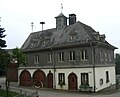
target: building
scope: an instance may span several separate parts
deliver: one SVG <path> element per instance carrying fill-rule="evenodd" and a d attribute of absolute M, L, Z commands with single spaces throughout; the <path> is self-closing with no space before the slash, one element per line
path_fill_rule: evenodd
<path fill-rule="evenodd" d="M 68 18 L 62 13 L 61 13 L 56 17 L 56 28 L 50 29 L 45 30 L 31 33 L 21 48 L 26 55 L 27 55 L 27 59 L 28 63 L 26 67 L 20 67 L 18 72 L 19 80 L 19 85 L 26 86 L 33 86 L 39 88 L 48 88 L 57 89 L 72 90 L 91 91 L 96 92 L 100 91 L 109 87 L 113 87 L 116 83 L 115 71 L 114 56 L 114 50 L 117 48 L 109 44 L 105 39 L 105 35 L 100 35 L 100 33 L 95 31 L 94 29 L 89 26 L 78 21 L 77 23 L 76 15 L 74 14 L 70 14 Z M 67 19 L 70 19 L 69 20 L 69 24 L 67 24 Z"/>

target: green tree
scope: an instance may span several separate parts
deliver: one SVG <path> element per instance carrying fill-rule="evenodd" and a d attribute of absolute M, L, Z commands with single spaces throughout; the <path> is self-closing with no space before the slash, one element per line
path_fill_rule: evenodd
<path fill-rule="evenodd" d="M 2 29 L 0 24 L 0 73 L 2 76 L 4 72 L 5 74 L 6 65 L 8 62 L 8 55 L 6 51 L 1 48 L 7 47 L 6 42 L 6 41 L 2 39 L 5 38 L 6 34 L 5 36 L 4 33 L 5 31 L 3 27 Z"/>
<path fill-rule="evenodd" d="M 120 54 L 117 53 L 116 56 L 115 60 L 116 68 L 116 74 L 120 74 Z"/>
<path fill-rule="evenodd" d="M 22 51 L 21 49 L 17 48 L 16 48 L 12 50 L 12 58 L 17 61 L 18 66 L 23 65 L 25 66 L 26 64 L 26 56 Z"/>
<path fill-rule="evenodd" d="M 0 73 L 3 74 L 1 73 L 6 73 L 7 72 L 6 69 L 7 71 L 7 66 L 9 62 L 8 61 L 9 57 L 10 59 L 8 52 L 7 54 L 6 50 L 4 50 L 1 48 L 7 47 L 5 39 L 4 41 L 3 38 L 5 38 L 6 34 L 5 36 L 4 33 L 5 31 L 3 27 L 2 29 L 0 24 L 0 70 L 1 68 Z M 8 87 L 7 84 L 6 84 L 6 90 L 7 97 L 8 97 L 8 89 L 9 85 Z M 7 83 L 8 82 L 6 77 L 6 83 Z"/>
<path fill-rule="evenodd" d="M 5 50 L 0 50 L 0 76 L 5 75 L 5 74 L 7 67 L 7 66 L 10 62 L 10 54 Z"/>

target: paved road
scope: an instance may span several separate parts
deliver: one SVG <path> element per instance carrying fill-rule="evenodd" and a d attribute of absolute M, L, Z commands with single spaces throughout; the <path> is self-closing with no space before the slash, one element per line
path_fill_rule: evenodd
<path fill-rule="evenodd" d="M 14 84 L 12 85 L 11 83 L 11 90 L 13 91 L 20 92 L 20 90 L 31 92 L 35 92 L 37 90 L 39 95 L 39 97 L 120 97 L 120 92 L 105 94 L 99 94 L 97 93 L 93 94 L 95 93 L 91 94 L 85 94 L 77 92 L 72 92 L 57 90 L 47 90 L 41 89 L 43 90 L 39 89 L 36 89 L 30 88 L 20 87 Z M 4 84 L 4 79 L 1 79 L 0 81 L 0 85 L 1 84 L 3 89 L 5 89 Z"/>

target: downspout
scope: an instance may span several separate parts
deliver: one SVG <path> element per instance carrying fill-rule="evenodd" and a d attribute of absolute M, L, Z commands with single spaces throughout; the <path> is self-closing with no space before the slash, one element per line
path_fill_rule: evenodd
<path fill-rule="evenodd" d="M 92 57 L 93 69 L 93 76 L 94 88 L 94 94 L 96 92 L 96 88 L 95 75 L 95 46 L 94 48 L 91 42 L 90 43 L 92 50 Z"/>
<path fill-rule="evenodd" d="M 55 53 L 53 52 L 53 48 L 51 48 L 52 55 L 52 59 L 53 71 L 53 89 L 56 89 L 56 84 L 55 73 L 56 69 L 55 71 Z"/>

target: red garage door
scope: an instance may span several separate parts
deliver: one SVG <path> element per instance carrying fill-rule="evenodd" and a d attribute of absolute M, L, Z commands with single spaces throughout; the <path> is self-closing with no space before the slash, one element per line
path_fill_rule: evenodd
<path fill-rule="evenodd" d="M 20 85 L 25 86 L 30 86 L 31 84 L 31 76 L 29 71 L 25 70 L 21 72 L 20 77 Z"/>
<path fill-rule="evenodd" d="M 45 77 L 46 79 L 45 74 L 41 69 L 40 71 L 39 69 L 35 71 L 33 75 L 33 85 L 36 87 L 41 88 L 45 87 Z"/>

